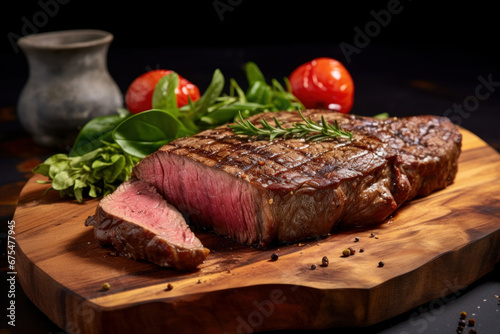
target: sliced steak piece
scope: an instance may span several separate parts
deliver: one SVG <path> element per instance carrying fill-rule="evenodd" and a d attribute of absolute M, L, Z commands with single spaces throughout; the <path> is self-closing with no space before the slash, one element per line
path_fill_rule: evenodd
<path fill-rule="evenodd" d="M 174 207 L 166 202 L 164 198 L 157 192 L 155 188 L 137 179 L 133 178 L 122 184 L 111 194 L 101 199 L 94 215 L 87 218 L 85 225 L 94 227 L 94 232 L 97 240 L 103 245 L 110 245 L 124 255 L 133 259 L 149 261 L 158 265 L 183 270 L 191 270 L 203 262 L 209 252 L 189 228 L 180 212 Z"/>
<path fill-rule="evenodd" d="M 434 116 L 421 116 L 383 120 L 319 110 L 308 110 L 302 114 L 318 123 L 323 115 L 329 123 L 337 120 L 342 128 L 353 132 L 354 140 L 334 139 L 316 142 L 293 138 L 268 140 L 238 136 L 225 126 L 202 132 L 192 137 L 175 140 L 141 161 L 134 169 L 135 176 L 156 187 L 165 198 L 187 216 L 192 223 L 213 229 L 216 233 L 235 239 L 241 243 L 267 245 L 272 242 L 293 242 L 306 238 L 326 235 L 335 227 L 354 227 L 380 223 L 404 203 L 417 196 L 423 196 L 452 183 L 457 172 L 457 162 L 461 149 L 461 136 L 457 128 L 446 118 Z M 302 121 L 299 112 L 260 113 L 249 120 L 260 127 L 259 119 L 264 118 L 273 124 L 273 117 L 277 117 L 285 128 Z"/>

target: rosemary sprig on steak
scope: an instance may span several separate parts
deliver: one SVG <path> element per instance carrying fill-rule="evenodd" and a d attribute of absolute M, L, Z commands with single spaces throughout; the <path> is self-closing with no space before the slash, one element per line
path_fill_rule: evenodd
<path fill-rule="evenodd" d="M 305 118 L 300 110 L 298 111 L 304 122 L 295 122 L 292 127 L 284 128 L 280 122 L 276 117 L 274 118 L 275 126 L 273 126 L 264 119 L 259 120 L 262 126 L 261 129 L 248 120 L 243 120 L 242 115 L 235 124 L 229 125 L 229 128 L 236 134 L 241 135 L 263 137 L 268 138 L 272 141 L 275 137 L 293 137 L 304 138 L 313 141 L 320 141 L 332 138 L 342 138 L 352 140 L 353 136 L 351 132 L 345 131 L 341 129 L 336 119 L 333 124 L 326 121 L 322 115 L 320 123 L 314 122 L 313 120 Z"/>

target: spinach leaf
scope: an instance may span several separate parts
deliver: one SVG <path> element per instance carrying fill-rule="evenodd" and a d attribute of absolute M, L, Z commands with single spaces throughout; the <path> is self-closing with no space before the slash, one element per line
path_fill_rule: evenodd
<path fill-rule="evenodd" d="M 113 138 L 126 153 L 140 158 L 144 158 L 172 140 L 191 134 L 191 133 L 178 118 L 166 110 L 152 109 L 134 115 L 126 119 L 117 126 L 113 132 Z"/>
<path fill-rule="evenodd" d="M 178 139 L 179 137 L 183 137 L 193 135 L 199 132 L 200 132 L 200 130 L 199 126 L 197 126 L 193 120 L 189 118 L 186 114 L 180 114 L 178 117 L 179 121 L 184 125 L 184 128 L 180 129 L 182 131 L 177 135 Z M 185 130 L 187 131 L 185 132 L 181 132 Z"/>
<path fill-rule="evenodd" d="M 175 117 L 179 117 L 179 111 L 177 107 L 177 101 L 176 97 L 175 92 L 176 87 L 178 86 L 179 80 L 178 74 L 174 72 L 163 77 L 159 80 L 153 92 L 152 101 L 152 108 L 166 110 Z"/>
<path fill-rule="evenodd" d="M 116 115 L 101 116 L 94 118 L 85 124 L 83 128 L 80 131 L 75 141 L 69 154 L 70 157 L 81 156 L 98 148 L 104 146 L 103 141 L 107 142 L 112 141 L 112 132 L 117 125 L 127 117 L 131 115 L 126 109 L 119 109 Z"/>

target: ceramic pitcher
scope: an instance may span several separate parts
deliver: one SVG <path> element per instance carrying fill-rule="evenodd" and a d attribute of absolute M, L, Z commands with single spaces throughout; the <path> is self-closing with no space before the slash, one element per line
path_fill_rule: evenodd
<path fill-rule="evenodd" d="M 117 109 L 123 106 L 123 96 L 118 86 L 110 75 L 107 66 L 107 53 L 114 36 L 111 33 L 99 30 L 65 30 L 24 36 L 18 40 L 18 44 L 25 54 L 29 65 L 29 76 L 19 98 L 17 109 L 19 119 L 24 128 L 31 134 L 35 142 L 43 146 L 56 147 L 66 147 L 71 146 L 79 131 L 84 124 L 94 117 L 116 113 Z"/>

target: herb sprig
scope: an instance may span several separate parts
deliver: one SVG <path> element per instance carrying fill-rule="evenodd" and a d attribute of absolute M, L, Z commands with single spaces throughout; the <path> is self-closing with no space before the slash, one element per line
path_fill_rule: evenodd
<path fill-rule="evenodd" d="M 305 138 L 306 140 L 317 141 L 334 138 L 336 139 L 341 138 L 352 140 L 353 136 L 351 132 L 342 130 L 336 119 L 333 124 L 326 121 L 323 115 L 321 118 L 321 123 L 317 123 L 310 119 L 306 119 L 299 109 L 299 113 L 304 122 L 297 122 L 293 123 L 292 127 L 284 128 L 277 118 L 274 117 L 275 126 L 272 126 L 267 120 L 263 119 L 259 120 L 263 128 L 258 127 L 248 120 L 243 120 L 243 116 L 234 124 L 227 126 L 236 134 L 241 135 L 263 137 L 269 138 L 271 141 L 277 137 L 292 137 Z"/>

